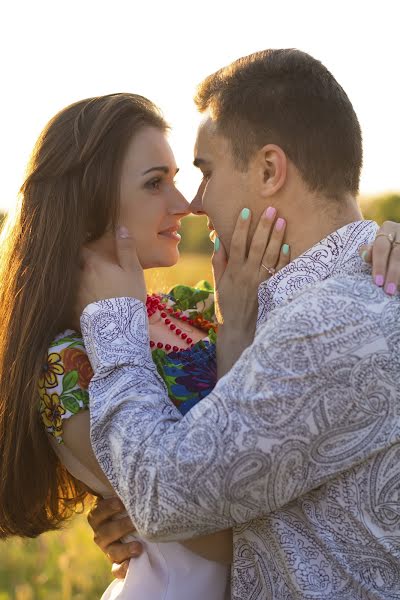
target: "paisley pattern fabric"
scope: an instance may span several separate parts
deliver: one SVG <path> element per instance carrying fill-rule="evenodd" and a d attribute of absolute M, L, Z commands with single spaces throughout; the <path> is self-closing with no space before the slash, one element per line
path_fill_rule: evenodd
<path fill-rule="evenodd" d="M 373 240 L 378 226 L 370 222 L 355 222 L 333 233 L 259 288 L 260 311 L 255 340 L 209 395 L 183 417 L 168 399 L 166 388 L 151 359 L 145 325 L 146 315 L 143 303 L 126 297 L 89 304 L 81 318 L 82 332 L 94 372 L 89 388 L 92 442 L 97 458 L 142 535 L 166 541 L 198 535 L 234 526 L 234 561 L 232 569 L 232 599 L 237 600 L 394 600 L 400 597 L 400 297 L 390 297 L 373 284 L 369 269 L 358 256 L 358 247 Z"/>
<path fill-rule="evenodd" d="M 167 387 L 169 397 L 183 415 L 211 392 L 217 381 L 215 340 L 217 327 L 215 315 L 213 289 L 207 281 L 200 281 L 195 287 L 180 285 L 176 286 L 167 294 L 163 294 L 163 300 L 168 308 L 182 311 L 182 315 L 193 322 L 198 329 L 203 329 L 206 337 L 188 349 L 168 353 L 162 349 L 152 349 L 152 358 Z M 89 408 L 89 395 L 87 390 L 93 373 L 80 333 L 69 329 L 58 335 L 50 346 L 42 375 L 39 380 L 40 414 L 48 434 L 52 435 L 58 443 L 63 444 L 63 421 Z"/>

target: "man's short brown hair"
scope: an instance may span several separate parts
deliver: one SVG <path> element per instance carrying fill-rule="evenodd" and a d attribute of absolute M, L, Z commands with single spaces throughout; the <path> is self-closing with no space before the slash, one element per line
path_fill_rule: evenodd
<path fill-rule="evenodd" d="M 323 64 L 309 55 L 296 49 L 278 49 L 261 51 L 239 59 L 209 76 L 199 85 L 195 99 L 199 112 L 209 110 L 219 132 L 230 140 L 237 168 L 246 169 L 250 158 L 256 150 L 269 143 L 278 144 L 294 164 L 311 190 L 320 192 L 335 199 L 346 193 L 357 194 L 362 163 L 362 140 L 360 126 L 351 102 L 342 88 Z"/>

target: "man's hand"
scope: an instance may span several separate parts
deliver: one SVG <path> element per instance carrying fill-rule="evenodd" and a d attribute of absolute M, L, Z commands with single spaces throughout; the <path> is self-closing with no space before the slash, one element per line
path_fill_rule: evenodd
<path fill-rule="evenodd" d="M 94 541 L 113 564 L 112 571 L 114 577 L 122 579 L 125 577 L 130 559 L 137 557 L 142 553 L 142 545 L 138 542 L 123 543 L 119 540 L 126 535 L 133 533 L 135 529 L 129 517 L 117 518 L 126 511 L 122 503 L 118 498 L 111 498 L 109 499 L 97 499 L 95 504 L 88 514 L 88 522 L 94 533 Z"/>
<path fill-rule="evenodd" d="M 400 224 L 390 221 L 386 221 L 379 230 L 374 243 L 360 248 L 360 253 L 366 262 L 372 263 L 373 275 L 374 280 L 377 285 L 384 288 L 389 295 L 395 295 L 400 285 Z M 394 243 L 389 240 L 391 235 Z"/>
<path fill-rule="evenodd" d="M 143 270 L 138 259 L 134 242 L 126 228 L 119 226 L 115 238 L 115 245 L 116 263 L 112 261 L 92 248 L 84 247 L 81 256 L 81 266 L 80 283 L 76 308 L 75 312 L 79 322 L 80 315 L 88 304 L 100 300 L 118 297 L 131 297 L 146 302 L 146 288 Z"/>

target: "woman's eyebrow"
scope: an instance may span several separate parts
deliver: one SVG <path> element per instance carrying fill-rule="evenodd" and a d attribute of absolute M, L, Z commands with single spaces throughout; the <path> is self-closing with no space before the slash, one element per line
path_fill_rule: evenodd
<path fill-rule="evenodd" d="M 166 174 L 168 175 L 170 171 L 169 167 L 167 166 L 154 166 L 156 167 L 152 167 L 143 172 L 142 175 L 145 175 L 153 171 L 161 171 Z M 179 171 L 179 168 L 177 168 L 175 172 L 175 176 Z"/>

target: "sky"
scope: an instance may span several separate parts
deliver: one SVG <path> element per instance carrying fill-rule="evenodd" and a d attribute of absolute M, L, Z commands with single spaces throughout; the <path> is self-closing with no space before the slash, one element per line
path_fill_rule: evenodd
<path fill-rule="evenodd" d="M 261 49 L 296 47 L 313 55 L 324 63 L 346 91 L 359 117 L 364 138 L 364 163 L 360 193 L 365 196 L 400 190 L 399 145 L 400 135 L 400 90 L 397 0 L 364 1 L 282 0 L 275 2 L 248 0 L 203 0 L 199 3 L 188 0 L 108 0 L 30 1 L 14 0 L 0 3 L 0 73 L 1 165 L 0 208 L 7 209 L 14 204 L 31 150 L 42 128 L 55 113 L 72 102 L 92 96 L 124 91 L 145 95 L 158 104 L 173 128 L 170 140 L 181 169 L 177 185 L 190 201 L 200 178 L 192 165 L 194 140 L 199 118 L 192 100 L 196 86 L 205 76 L 239 57 Z"/>

